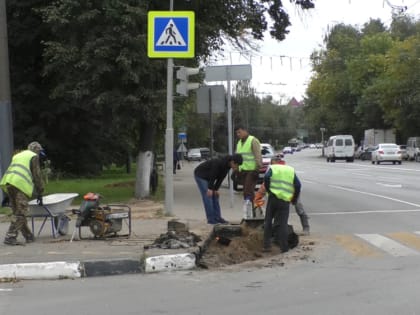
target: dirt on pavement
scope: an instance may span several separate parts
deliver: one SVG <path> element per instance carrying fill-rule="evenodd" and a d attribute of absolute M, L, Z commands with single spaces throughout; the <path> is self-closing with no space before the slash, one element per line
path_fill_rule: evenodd
<path fill-rule="evenodd" d="M 244 226 L 242 228 L 242 236 L 230 237 L 230 241 L 229 245 L 224 245 L 215 239 L 211 240 L 206 250 L 199 263 L 200 267 L 208 269 L 222 269 L 231 268 L 235 266 L 245 265 L 249 267 L 258 267 L 281 266 L 290 261 L 311 260 L 311 252 L 317 241 L 310 236 L 305 236 L 299 235 L 299 245 L 285 253 L 281 253 L 277 246 L 273 246 L 271 252 L 266 253 L 262 251 L 263 235 L 263 228 L 260 226 L 255 228 Z M 149 200 L 133 200 L 129 205 L 132 210 L 132 219 L 141 219 L 164 218 L 163 205 Z M 203 239 L 207 238 L 206 232 L 202 230 L 203 234 L 199 236 Z"/>

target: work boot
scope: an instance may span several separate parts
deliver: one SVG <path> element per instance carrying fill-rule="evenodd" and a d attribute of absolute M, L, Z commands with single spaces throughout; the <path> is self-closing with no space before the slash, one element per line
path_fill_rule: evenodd
<path fill-rule="evenodd" d="M 17 241 L 18 240 L 14 237 L 6 237 L 4 240 L 4 244 L 9 245 L 25 245 L 21 242 Z"/>
<path fill-rule="evenodd" d="M 30 243 L 34 242 L 35 240 L 35 238 L 33 234 L 31 234 L 25 237 L 25 239 L 27 244 Z"/>
<path fill-rule="evenodd" d="M 272 250 L 271 246 L 266 246 L 268 247 L 264 246 L 262 250 L 263 253 L 270 253 Z"/>
<path fill-rule="evenodd" d="M 303 233 L 301 234 L 305 235 L 309 235 L 310 227 L 309 228 L 308 216 L 305 214 L 299 216 L 300 218 L 301 224 L 303 228 Z"/>

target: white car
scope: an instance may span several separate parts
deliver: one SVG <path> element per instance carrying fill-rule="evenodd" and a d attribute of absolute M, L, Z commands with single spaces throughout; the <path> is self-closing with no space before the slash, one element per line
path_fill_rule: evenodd
<path fill-rule="evenodd" d="M 284 147 L 282 152 L 284 153 L 282 154 L 293 154 L 293 150 L 292 147 L 288 146 L 286 146 L 287 147 Z"/>
<path fill-rule="evenodd" d="M 378 144 L 372 152 L 371 161 L 373 165 L 376 161 L 376 164 L 380 164 L 382 162 L 391 162 L 394 164 L 398 163 L 399 164 L 403 163 L 402 162 L 402 156 L 400 148 L 397 144 L 393 143 L 380 143 L 382 144 Z"/>
<path fill-rule="evenodd" d="M 201 161 L 202 158 L 200 148 L 193 148 L 189 150 L 188 149 L 187 156 L 187 160 L 190 161 Z"/>

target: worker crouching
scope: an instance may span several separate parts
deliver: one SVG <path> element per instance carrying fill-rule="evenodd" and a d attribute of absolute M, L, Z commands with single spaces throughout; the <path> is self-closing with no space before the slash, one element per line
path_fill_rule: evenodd
<path fill-rule="evenodd" d="M 300 180 L 298 178 L 293 167 L 287 165 L 273 164 L 266 173 L 264 177 L 264 185 L 268 195 L 264 224 L 264 238 L 263 251 L 271 251 L 271 240 L 273 233 L 273 218 L 274 220 L 274 243 L 278 245 L 283 253 L 289 251 L 288 238 L 288 223 L 290 203 L 296 203 L 300 194 L 301 186 Z"/>

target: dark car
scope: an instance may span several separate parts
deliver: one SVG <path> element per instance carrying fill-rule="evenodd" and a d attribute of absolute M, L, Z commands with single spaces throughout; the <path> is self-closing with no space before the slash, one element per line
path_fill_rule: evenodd
<path fill-rule="evenodd" d="M 372 152 L 373 151 L 375 150 L 375 147 L 367 147 L 369 148 L 365 148 L 360 154 L 360 159 L 363 160 L 371 160 Z"/>
<path fill-rule="evenodd" d="M 271 159 L 276 156 L 274 149 L 270 144 L 266 143 L 261 143 L 261 152 L 263 165 L 260 169 L 259 172 L 259 176 L 257 182 L 257 184 L 261 184 L 263 182 L 264 176 L 265 173 L 268 167 L 271 163 Z M 233 189 L 237 191 L 240 190 L 238 186 L 242 186 L 243 185 L 242 180 L 240 176 L 237 176 L 237 173 L 233 172 L 231 178 L 233 182 Z"/>
<path fill-rule="evenodd" d="M 205 160 L 211 159 L 210 158 L 210 149 L 205 147 L 201 147 L 203 148 L 200 148 L 201 158 Z"/>

